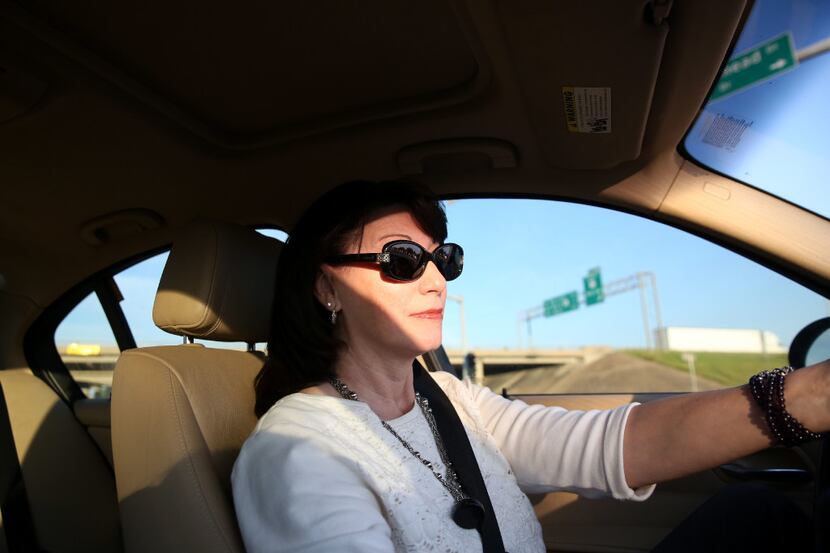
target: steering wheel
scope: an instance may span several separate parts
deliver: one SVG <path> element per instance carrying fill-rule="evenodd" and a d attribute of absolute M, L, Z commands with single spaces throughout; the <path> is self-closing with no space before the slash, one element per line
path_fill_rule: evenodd
<path fill-rule="evenodd" d="M 830 551 L 830 433 L 826 433 L 821 440 L 819 467 L 816 476 L 816 490 L 814 510 L 814 520 L 816 527 L 816 552 Z M 830 317 L 818 320 L 806 326 L 793 339 L 788 356 L 790 365 L 794 368 L 798 369 L 830 357 Z"/>

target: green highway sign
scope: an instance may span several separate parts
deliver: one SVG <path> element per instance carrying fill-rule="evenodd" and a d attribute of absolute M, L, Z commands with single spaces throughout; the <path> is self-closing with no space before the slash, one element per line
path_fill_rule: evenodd
<path fill-rule="evenodd" d="M 544 301 L 543 305 L 545 317 L 550 317 L 559 314 L 578 309 L 579 305 L 578 292 L 573 290 L 572 292 L 555 297 Z"/>
<path fill-rule="evenodd" d="M 710 96 L 710 100 L 715 100 L 744 89 L 750 86 L 777 76 L 796 67 L 798 63 L 793 44 L 791 32 L 786 32 L 778 36 L 744 52 L 728 61 L 719 80 Z"/>
<path fill-rule="evenodd" d="M 583 280 L 585 299 L 586 306 L 594 305 L 603 302 L 605 297 L 600 270 L 598 267 L 590 270 Z"/>

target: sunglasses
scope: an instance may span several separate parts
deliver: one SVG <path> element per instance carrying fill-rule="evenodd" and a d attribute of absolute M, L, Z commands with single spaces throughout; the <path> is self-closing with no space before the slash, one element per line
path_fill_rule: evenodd
<path fill-rule="evenodd" d="M 431 253 L 417 243 L 406 240 L 395 240 L 385 244 L 380 253 L 366 253 L 338 255 L 327 258 L 326 262 L 330 264 L 342 264 L 358 262 L 379 264 L 383 274 L 392 279 L 400 281 L 412 281 L 418 279 L 424 272 L 428 262 L 432 260 L 447 282 L 455 279 L 462 273 L 464 256 L 462 247 L 453 243 L 442 244 Z"/>

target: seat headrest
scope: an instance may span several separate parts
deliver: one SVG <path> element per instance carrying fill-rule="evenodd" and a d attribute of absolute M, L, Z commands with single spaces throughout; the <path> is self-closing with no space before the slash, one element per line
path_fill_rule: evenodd
<path fill-rule="evenodd" d="M 173 334 L 220 341 L 265 342 L 269 336 L 277 261 L 281 246 L 280 242 L 262 235 L 250 228 L 216 221 L 197 220 L 186 228 L 174 242 L 161 278 L 153 309 L 153 320 L 158 327 Z"/>

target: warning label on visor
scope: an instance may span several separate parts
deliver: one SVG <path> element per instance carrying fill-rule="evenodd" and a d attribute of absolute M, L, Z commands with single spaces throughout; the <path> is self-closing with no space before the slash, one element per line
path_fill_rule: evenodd
<path fill-rule="evenodd" d="M 611 87 L 562 87 L 562 91 L 566 120 L 569 131 L 583 133 L 611 133 L 610 115 Z"/>

